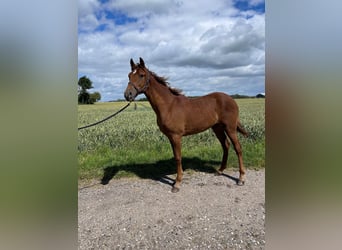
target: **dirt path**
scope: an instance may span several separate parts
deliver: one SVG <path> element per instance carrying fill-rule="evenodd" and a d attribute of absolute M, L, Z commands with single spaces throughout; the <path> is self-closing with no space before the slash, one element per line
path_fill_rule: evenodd
<path fill-rule="evenodd" d="M 79 192 L 78 224 L 79 244 L 79 249 L 217 249 L 265 249 L 265 170 L 256 171 L 248 170 L 245 186 L 237 186 L 233 180 L 227 176 L 217 176 L 207 173 L 184 174 L 184 180 L 179 193 L 171 193 L 171 186 L 167 177 L 158 181 L 137 179 L 111 180 L 109 184 L 105 185 L 98 184 L 90 187 L 80 187 Z M 237 176 L 237 172 L 227 171 L 226 175 Z"/>

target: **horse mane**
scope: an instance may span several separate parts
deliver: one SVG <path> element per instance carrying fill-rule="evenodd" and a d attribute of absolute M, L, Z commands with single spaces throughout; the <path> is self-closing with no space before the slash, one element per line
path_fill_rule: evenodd
<path fill-rule="evenodd" d="M 177 95 L 182 95 L 182 90 L 177 88 L 171 87 L 169 83 L 167 82 L 167 78 L 165 77 L 158 76 L 157 74 L 151 71 L 150 70 L 151 75 L 155 78 L 158 83 L 163 85 L 167 87 L 168 87 L 168 88 L 172 94 L 176 95 L 179 96 Z"/>
<path fill-rule="evenodd" d="M 167 83 L 167 77 L 163 77 L 159 76 L 154 72 L 151 71 L 147 69 L 150 73 L 155 79 L 158 83 L 167 87 L 171 93 L 177 96 L 182 95 L 183 95 L 182 90 L 177 88 L 171 87 L 169 83 L 168 81 Z M 140 66 L 139 63 L 138 66 Z"/>

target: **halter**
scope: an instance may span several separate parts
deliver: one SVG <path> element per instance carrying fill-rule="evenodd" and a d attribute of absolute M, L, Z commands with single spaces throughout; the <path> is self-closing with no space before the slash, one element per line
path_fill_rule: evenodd
<path fill-rule="evenodd" d="M 149 74 L 148 70 L 145 70 L 145 72 L 147 71 L 148 72 L 146 81 L 144 86 L 140 89 L 132 82 L 130 81 L 127 83 L 130 84 L 134 87 L 138 94 L 143 93 L 146 91 L 149 86 L 150 82 L 150 72 Z"/>

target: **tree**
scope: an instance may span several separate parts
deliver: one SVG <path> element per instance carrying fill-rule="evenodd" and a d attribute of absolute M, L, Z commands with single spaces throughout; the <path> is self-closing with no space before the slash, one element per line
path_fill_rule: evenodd
<path fill-rule="evenodd" d="M 88 78 L 85 76 L 81 76 L 83 77 L 79 78 L 78 85 L 81 89 L 80 93 L 81 92 L 87 92 L 87 90 L 93 88 L 92 83 L 92 81 Z"/>
<path fill-rule="evenodd" d="M 95 93 L 91 93 L 90 96 L 90 102 L 94 103 L 100 100 L 101 98 L 101 94 L 98 92 L 93 92 Z"/>
<path fill-rule="evenodd" d="M 85 104 L 92 104 L 100 100 L 101 98 L 101 94 L 98 92 L 90 93 L 89 94 L 87 90 L 93 88 L 92 83 L 92 82 L 88 77 L 84 76 L 83 76 L 79 78 L 78 83 L 78 103 Z"/>
<path fill-rule="evenodd" d="M 87 92 L 83 92 L 81 91 L 78 96 L 78 103 L 84 104 L 88 104 L 90 97 L 89 93 Z"/>

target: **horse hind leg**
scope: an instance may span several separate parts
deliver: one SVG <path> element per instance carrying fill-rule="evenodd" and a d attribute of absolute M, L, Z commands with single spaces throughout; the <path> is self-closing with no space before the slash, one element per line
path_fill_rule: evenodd
<path fill-rule="evenodd" d="M 220 168 L 217 172 L 216 174 L 221 175 L 227 166 L 228 155 L 230 144 L 227 137 L 225 133 L 224 127 L 221 125 L 218 124 L 212 127 L 212 128 L 216 136 L 220 142 L 223 150 L 223 154 Z"/>
<path fill-rule="evenodd" d="M 236 127 L 234 128 L 230 128 L 226 129 L 226 132 L 232 143 L 233 143 L 234 149 L 237 155 L 239 164 L 239 172 L 240 174 L 239 179 L 237 182 L 238 185 L 244 185 L 245 181 L 245 175 L 246 171 L 243 163 L 242 152 L 241 144 L 240 143 L 237 136 L 237 129 Z"/>

